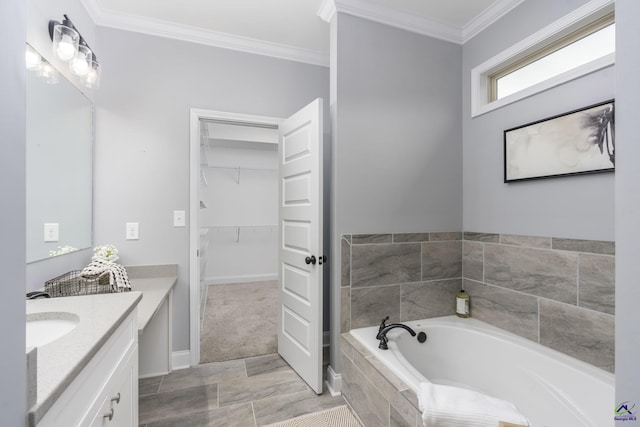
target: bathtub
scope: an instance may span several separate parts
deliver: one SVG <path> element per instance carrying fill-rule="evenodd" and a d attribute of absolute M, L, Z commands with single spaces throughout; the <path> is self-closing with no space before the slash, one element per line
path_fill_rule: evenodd
<path fill-rule="evenodd" d="M 427 341 L 422 345 L 407 332 L 397 327 L 388 333 L 389 350 L 379 350 L 376 338 L 377 326 L 352 330 L 350 334 L 412 389 L 417 394 L 420 382 L 429 381 L 436 384 L 454 385 L 481 392 L 514 403 L 535 427 L 599 427 L 614 426 L 614 375 L 576 359 L 473 318 L 463 319 L 453 316 L 448 316 L 405 323 L 417 331 L 427 332 Z"/>

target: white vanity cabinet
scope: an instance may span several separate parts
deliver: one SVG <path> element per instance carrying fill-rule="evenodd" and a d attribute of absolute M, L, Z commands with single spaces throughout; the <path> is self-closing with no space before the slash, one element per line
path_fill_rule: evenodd
<path fill-rule="evenodd" d="M 137 310 L 133 309 L 82 370 L 78 374 L 37 424 L 38 427 L 97 426 L 105 427 L 138 426 L 138 341 Z"/>

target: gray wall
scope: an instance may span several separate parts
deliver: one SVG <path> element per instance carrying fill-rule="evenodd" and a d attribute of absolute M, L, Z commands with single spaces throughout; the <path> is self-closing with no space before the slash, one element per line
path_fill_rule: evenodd
<path fill-rule="evenodd" d="M 616 135 L 619 142 L 618 147 L 615 190 L 616 198 L 616 369 L 616 403 L 620 403 L 628 400 L 640 405 L 640 370 L 637 365 L 640 358 L 640 346 L 638 342 L 638 326 L 640 322 L 640 312 L 637 307 L 640 296 L 640 287 L 637 282 L 640 275 L 640 265 L 637 260 L 640 253 L 640 231 L 638 224 L 640 209 L 640 193 L 637 186 L 640 181 L 640 169 L 638 165 L 640 158 L 640 146 L 637 142 L 637 124 L 640 107 L 640 83 L 637 77 L 637 72 L 640 65 L 640 54 L 638 50 L 638 40 L 640 40 L 640 30 L 637 19 L 640 15 L 640 3 L 635 0 L 619 0 L 616 2 L 617 40 L 616 81 L 619 89 L 616 98 Z M 618 425 L 640 425 L 639 421 L 619 422 Z"/>
<path fill-rule="evenodd" d="M 101 87 L 96 96 L 97 112 L 97 128 L 95 186 L 95 244 L 114 243 L 120 250 L 120 260 L 124 265 L 179 264 L 179 275 L 174 301 L 174 351 L 189 349 L 189 228 L 173 228 L 172 223 L 172 210 L 189 210 L 189 108 L 197 108 L 286 118 L 319 96 L 328 100 L 329 90 L 329 72 L 327 68 L 113 29 L 97 27 L 97 42 L 103 71 Z M 124 237 L 125 222 L 140 222 L 140 240 L 126 241 Z"/>
<path fill-rule="evenodd" d="M 341 254 L 340 235 L 376 232 L 395 233 L 460 230 L 462 225 L 461 134 L 459 119 L 461 112 L 461 47 L 456 45 L 339 13 L 332 24 L 332 77 L 333 175 L 333 200 L 332 249 L 334 254 Z M 340 257 L 334 256 L 332 267 L 332 331 L 332 367 L 337 373 L 340 369 L 337 345 L 340 328 Z"/>
<path fill-rule="evenodd" d="M 0 2 L 0 16 L 10 17 L 0 28 L 0 37 L 3 41 L 3 60 L 0 66 L 0 131 L 0 195 L 3 201 L 2 221 L 0 223 L 0 234 L 2 241 L 0 248 L 0 255 L 3 283 L 0 287 L 0 340 L 3 348 L 0 375 L 2 382 L 0 389 L 0 426 L 22 426 L 26 420 L 25 310 L 24 299 L 26 230 L 25 225 L 25 155 L 26 151 L 25 116 L 25 75 L 24 62 L 25 40 L 25 1 Z"/>
<path fill-rule="evenodd" d="M 558 2 L 553 0 L 532 1 L 528 0 L 493 25 L 465 44 L 463 48 L 463 103 L 462 118 L 464 138 L 463 160 L 464 216 L 464 231 L 472 231 L 614 241 L 614 174 L 606 174 L 572 177 L 507 184 L 503 183 L 503 130 L 613 98 L 615 94 L 615 71 L 613 66 L 472 119 L 470 115 L 470 73 L 471 69 L 587 2 L 580 0 Z"/>

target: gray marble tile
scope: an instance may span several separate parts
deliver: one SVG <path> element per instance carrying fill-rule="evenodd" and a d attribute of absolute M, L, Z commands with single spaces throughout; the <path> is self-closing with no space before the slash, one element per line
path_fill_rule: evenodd
<path fill-rule="evenodd" d="M 421 263 L 420 256 L 421 248 L 419 243 L 408 243 L 404 244 L 352 245 L 351 271 L 351 287 L 376 286 L 420 281 L 421 269 Z"/>
<path fill-rule="evenodd" d="M 417 410 L 419 407 L 419 403 L 418 398 L 415 392 L 414 392 L 410 389 L 406 389 L 408 390 L 404 390 L 401 392 L 407 401 L 409 401 Z"/>
<path fill-rule="evenodd" d="M 151 423 L 146 427 L 255 427 L 255 422 L 251 403 L 243 403 L 245 404 L 234 405 L 216 409 L 209 411 L 198 412 L 190 415 L 175 417 Z"/>
<path fill-rule="evenodd" d="M 164 377 L 158 391 L 162 393 L 204 385 L 215 384 L 228 379 L 246 377 L 245 368 L 244 364 L 242 360 L 233 360 L 233 361 L 209 363 L 196 366 L 189 369 L 176 370 Z"/>
<path fill-rule="evenodd" d="M 470 295 L 471 316 L 473 317 L 523 337 L 538 342 L 538 297 L 508 290 L 465 279 L 464 284 L 465 291 Z"/>
<path fill-rule="evenodd" d="M 447 241 L 445 242 L 434 242 L 422 243 L 422 281 L 456 278 L 462 277 L 462 241 Z"/>
<path fill-rule="evenodd" d="M 450 279 L 440 281 L 401 285 L 400 308 L 401 313 L 400 320 L 405 321 L 416 320 L 449 315 L 455 314 L 455 295 L 461 289 L 462 279 Z"/>
<path fill-rule="evenodd" d="M 579 254 L 579 306 L 610 314 L 615 314 L 615 258 L 611 256 Z"/>
<path fill-rule="evenodd" d="M 488 233 L 468 232 L 465 231 L 463 234 L 463 240 L 467 240 L 484 242 L 491 243 L 499 243 L 500 238 L 499 234 Z"/>
<path fill-rule="evenodd" d="M 553 238 L 552 241 L 552 248 L 558 250 L 593 253 L 607 255 L 615 255 L 615 243 L 610 241 L 581 240 L 575 239 Z"/>
<path fill-rule="evenodd" d="M 398 389 L 398 387 L 407 388 L 403 386 L 402 381 L 381 364 L 375 362 L 379 361 L 373 356 L 356 358 L 354 361 L 356 366 L 381 395 L 396 409 L 402 419 L 409 423 L 413 420 L 415 420 L 416 410 L 405 398 Z M 382 373 L 378 368 L 383 367 Z"/>
<path fill-rule="evenodd" d="M 261 426 L 283 421 L 300 416 L 344 405 L 347 404 L 342 396 L 332 397 L 328 392 L 321 395 L 316 395 L 311 389 L 300 392 L 276 396 L 255 401 L 253 403 L 255 413 L 256 425 Z"/>
<path fill-rule="evenodd" d="M 389 403 L 367 379 L 351 360 L 344 357 L 342 359 L 343 395 L 366 427 L 387 427 L 389 422 Z"/>
<path fill-rule="evenodd" d="M 340 237 L 345 240 L 350 244 L 351 244 L 352 240 L 352 235 L 348 234 L 345 234 Z"/>
<path fill-rule="evenodd" d="M 577 254 L 556 251 L 535 249 L 491 244 L 485 244 L 484 282 L 495 285 L 563 302 L 577 304 Z"/>
<path fill-rule="evenodd" d="M 345 239 L 341 239 L 341 286 L 343 287 L 351 285 L 350 281 L 351 273 L 351 246 Z"/>
<path fill-rule="evenodd" d="M 351 287 L 343 287 L 339 290 L 341 290 L 341 333 L 348 332 L 351 328 Z"/>
<path fill-rule="evenodd" d="M 399 411 L 397 411 L 392 405 L 390 408 L 390 418 L 389 427 L 416 427 L 416 418 L 414 417 L 413 423 L 407 422 L 402 416 Z M 421 423 L 420 426 L 421 427 Z"/>
<path fill-rule="evenodd" d="M 393 243 L 398 243 L 419 242 L 425 242 L 430 240 L 429 233 L 393 233 Z"/>
<path fill-rule="evenodd" d="M 393 285 L 389 286 L 358 288 L 352 288 L 351 293 L 351 327 L 352 329 L 368 326 L 379 325 L 381 320 L 387 316 L 393 321 L 397 321 L 400 317 L 400 285 Z"/>
<path fill-rule="evenodd" d="M 219 407 L 257 400 L 270 397 L 298 392 L 307 390 L 306 384 L 292 371 L 281 371 L 264 374 L 222 382 L 218 385 L 219 389 Z"/>
<path fill-rule="evenodd" d="M 352 234 L 352 245 L 367 244 L 392 243 L 393 239 L 392 238 L 392 234 Z"/>
<path fill-rule="evenodd" d="M 430 241 L 443 241 L 462 240 L 462 232 L 434 232 L 430 233 Z"/>
<path fill-rule="evenodd" d="M 342 334 L 341 338 L 352 348 L 351 352 L 357 352 L 366 357 L 371 356 L 371 353 L 365 348 L 363 344 L 362 344 L 350 334 L 346 333 L 347 334 Z M 370 338 L 375 341 L 375 336 Z M 349 357 L 353 360 L 352 356 Z"/>
<path fill-rule="evenodd" d="M 548 300 L 540 300 L 540 343 L 547 346 L 610 372 L 614 372 L 615 356 L 614 357 L 615 345 L 614 339 L 615 335 L 614 316 Z"/>
<path fill-rule="evenodd" d="M 468 241 L 463 241 L 463 262 L 462 266 L 463 272 L 463 277 L 474 280 L 482 281 L 484 276 L 484 244 L 480 242 Z"/>
<path fill-rule="evenodd" d="M 546 249 L 551 249 L 551 237 L 546 237 L 526 236 L 518 235 L 500 234 L 500 243 L 502 244 L 519 246 L 539 248 Z"/>
<path fill-rule="evenodd" d="M 343 355 L 353 361 L 354 355 L 354 349 L 353 347 L 348 341 L 345 337 L 349 334 L 347 333 L 342 333 L 340 339 L 340 352 L 345 354 Z"/>
<path fill-rule="evenodd" d="M 218 386 L 214 384 L 212 385 L 200 386 L 177 390 L 165 393 L 161 393 L 144 396 L 139 397 L 139 421 L 141 424 L 164 420 L 175 417 L 179 417 L 214 409 L 218 407 Z"/>
<path fill-rule="evenodd" d="M 246 373 L 248 377 L 261 374 L 282 371 L 287 371 L 292 369 L 279 354 L 275 353 L 276 354 L 271 354 L 244 359 L 244 361 L 246 368 Z"/>
<path fill-rule="evenodd" d="M 145 395 L 158 393 L 163 377 L 164 376 L 155 376 L 157 377 L 152 377 L 141 379 L 140 378 L 138 384 L 139 390 L 139 395 L 141 396 Z"/>

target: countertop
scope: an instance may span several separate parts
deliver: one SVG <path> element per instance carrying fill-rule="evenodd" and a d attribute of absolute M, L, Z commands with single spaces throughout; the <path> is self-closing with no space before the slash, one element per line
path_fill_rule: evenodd
<path fill-rule="evenodd" d="M 29 416 L 30 425 L 34 425 L 39 421 L 129 314 L 138 306 L 137 322 L 139 335 L 143 333 L 144 329 L 177 281 L 177 265 L 126 267 L 132 288 L 132 292 L 30 300 L 26 304 L 26 313 L 60 311 L 76 314 L 80 319 L 78 325 L 66 335 L 50 343 L 37 348 L 37 395 L 35 405 L 30 409 Z"/>
<path fill-rule="evenodd" d="M 76 314 L 81 319 L 76 327 L 69 333 L 50 343 L 37 348 L 37 392 L 36 403 L 29 411 L 29 424 L 34 425 L 39 421 L 118 327 L 133 310 L 142 298 L 142 292 L 118 293 L 45 299 L 27 300 L 26 307 L 26 314 L 46 312 L 66 312 Z"/>

